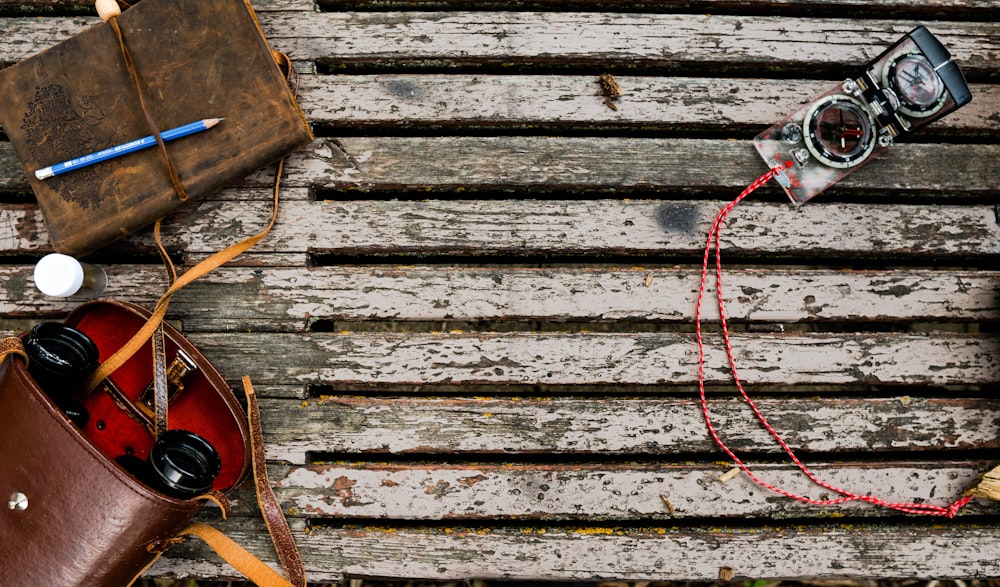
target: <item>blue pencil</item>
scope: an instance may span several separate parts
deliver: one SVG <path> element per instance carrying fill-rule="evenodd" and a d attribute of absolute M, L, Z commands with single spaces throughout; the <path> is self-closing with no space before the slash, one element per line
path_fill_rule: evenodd
<path fill-rule="evenodd" d="M 43 180 L 70 171 L 157 145 L 154 135 L 149 136 L 66 161 L 35 171 L 36 179 Z M 164 141 L 168 141 L 206 130 L 213 127 L 223 120 L 222 118 L 213 118 L 196 121 L 170 130 L 161 132 L 161 136 Z"/>

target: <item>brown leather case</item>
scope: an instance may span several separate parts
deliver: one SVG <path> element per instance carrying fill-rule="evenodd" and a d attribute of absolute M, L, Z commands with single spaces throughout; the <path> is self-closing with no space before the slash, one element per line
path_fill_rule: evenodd
<path fill-rule="evenodd" d="M 82 431 L 69 422 L 32 379 L 21 356 L 10 355 L 0 366 L 0 496 L 3 500 L 0 519 L 0 584 L 26 586 L 115 586 L 128 584 L 167 548 L 168 543 L 202 506 L 203 501 L 174 499 L 146 487 L 111 460 L 127 444 L 140 455 L 149 448 L 126 428 L 132 421 L 98 390 L 86 401 L 92 420 Z M 199 351 L 168 325 L 164 325 L 168 349 L 183 348 L 199 366 L 177 406 L 171 405 L 171 428 L 187 429 L 209 438 L 223 456 L 223 471 L 214 489 L 225 493 L 247 476 L 251 449 L 245 415 L 225 381 Z M 113 345 L 147 320 L 148 312 L 130 304 L 102 301 L 82 305 L 66 321 L 87 333 L 97 343 L 102 359 L 118 348 Z M 149 348 L 117 371 L 113 378 L 124 394 L 136 399 L 152 375 L 147 368 Z M 106 423 L 102 431 L 93 425 L 97 420 Z M 27 507 L 8 507 L 8 499 Z"/>
<path fill-rule="evenodd" d="M 140 105 L 136 88 L 126 68 L 119 42 L 110 24 L 102 22 L 32 57 L 0 71 L 0 124 L 9 138 L 34 190 L 55 250 L 82 256 L 171 213 L 183 203 L 175 192 L 162 151 L 154 147 L 43 180 L 35 179 L 36 170 L 153 134 Z M 313 136 L 247 0 L 143 0 L 117 17 L 126 44 L 133 57 L 147 110 L 161 132 L 203 119 L 226 118 L 209 130 L 164 143 L 183 186 L 191 198 L 198 198 L 236 181 L 308 143 Z"/>

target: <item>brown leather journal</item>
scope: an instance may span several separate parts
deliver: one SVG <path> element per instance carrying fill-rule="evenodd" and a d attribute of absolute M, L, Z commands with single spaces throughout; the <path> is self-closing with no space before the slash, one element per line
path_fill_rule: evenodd
<path fill-rule="evenodd" d="M 160 219 L 184 203 L 169 172 L 169 160 L 186 195 L 196 199 L 233 183 L 310 142 L 313 136 L 248 0 L 142 0 L 116 18 L 124 43 L 133 61 L 138 85 L 127 68 L 120 42 L 111 25 L 105 21 L 0 72 L 0 122 L 22 164 L 41 209 L 54 250 L 82 256 Z M 160 133 L 201 120 L 224 118 L 213 128 L 164 143 L 167 157 L 157 145 L 41 180 L 35 177 L 37 170 L 153 135 L 153 124 Z"/>

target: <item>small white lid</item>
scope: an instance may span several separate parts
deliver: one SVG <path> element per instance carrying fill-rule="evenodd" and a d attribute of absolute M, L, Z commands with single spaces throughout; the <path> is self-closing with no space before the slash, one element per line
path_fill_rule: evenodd
<path fill-rule="evenodd" d="M 54 253 L 45 256 L 37 263 L 34 272 L 34 278 L 36 286 L 41 292 L 47 295 L 57 297 L 66 297 L 71 296 L 81 289 L 84 277 L 83 267 L 75 258 L 62 254 Z"/>

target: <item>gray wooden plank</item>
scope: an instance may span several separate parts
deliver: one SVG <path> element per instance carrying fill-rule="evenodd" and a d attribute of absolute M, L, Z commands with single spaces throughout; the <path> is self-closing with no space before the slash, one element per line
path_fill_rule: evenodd
<path fill-rule="evenodd" d="M 610 194 L 636 198 L 705 194 L 730 199 L 768 168 L 748 140 L 731 140 L 616 137 L 443 136 L 439 137 L 361 137 L 320 139 L 288 158 L 282 190 L 294 199 L 305 199 L 309 189 L 324 188 L 335 190 L 331 196 L 350 200 L 366 197 L 364 192 L 374 192 L 378 198 L 396 195 L 434 197 L 436 190 L 450 195 L 484 192 L 518 198 L 554 192 Z M 933 196 L 945 201 L 952 196 L 997 197 L 1000 171 L 980 162 L 1000 158 L 1000 146 L 992 144 L 899 144 L 842 180 L 813 203 L 836 199 L 839 195 L 896 197 Z M 0 144 L 0 188 L 27 189 L 25 175 L 8 144 Z M 267 185 L 274 169 L 268 167 L 249 179 Z M 765 186 L 765 191 L 783 199 L 777 187 Z M 269 201 L 263 189 L 247 194 Z M 234 191 L 223 191 L 215 197 L 233 197 Z"/>
<path fill-rule="evenodd" d="M 431 384 L 612 385 L 689 384 L 696 379 L 697 352 L 693 334 L 498 333 L 333 333 L 283 334 L 234 332 L 195 334 L 191 337 L 224 373 L 253 375 L 254 380 L 272 383 L 332 383 L 363 385 L 427 385 Z M 748 384 L 917 384 L 921 385 L 982 384 L 1000 382 L 1000 363 L 996 337 L 934 334 L 925 336 L 879 334 L 733 335 L 733 344 L 742 379 Z M 705 378 L 707 382 L 729 383 L 730 375 L 719 337 L 707 337 Z M 296 358 L 279 364 L 255 360 L 263 348 L 272 356 Z"/>
<path fill-rule="evenodd" d="M 46 14 L 48 10 L 55 9 L 63 10 L 72 9 L 83 11 L 89 11 L 95 14 L 93 0 L 0 0 L 0 7 L 10 13 L 21 11 L 28 13 L 35 13 Z M 316 4 L 310 0 L 252 0 L 253 9 L 257 12 L 263 12 L 279 10 L 315 10 Z"/>
<path fill-rule="evenodd" d="M 695 270 L 666 267 L 530 267 L 336 266 L 309 268 L 253 265 L 221 268 L 195 282 L 174 298 L 169 315 L 183 319 L 186 332 L 235 330 L 304 331 L 316 320 L 371 320 L 449 322 L 501 321 L 692 322 L 700 277 Z M 739 269 L 727 271 L 725 284 L 727 315 L 730 320 L 760 322 L 893 321 L 980 321 L 1000 318 L 996 297 L 1000 274 L 994 271 L 885 270 L 881 271 Z M 59 316 L 68 313 L 81 300 L 46 297 L 33 286 L 31 265 L 0 266 L 0 314 L 7 316 Z M 167 285 L 161 266 L 115 264 L 107 266 L 110 286 L 104 295 L 151 307 Z M 704 319 L 714 321 L 719 317 L 713 296 L 704 306 Z"/>
<path fill-rule="evenodd" d="M 322 140 L 291 158 L 288 174 L 289 184 L 325 185 L 355 190 L 389 189 L 490 190 L 516 196 L 527 190 L 629 191 L 632 197 L 689 191 L 732 190 L 730 198 L 767 169 L 750 141 L 621 137 L 539 137 L 501 136 L 497 137 L 358 137 Z M 946 195 L 950 193 L 996 195 L 997 171 L 978 162 L 1000 157 L 996 144 L 899 144 L 842 180 L 825 198 L 862 189 L 869 193 Z"/>
<path fill-rule="evenodd" d="M 589 464 L 563 465 L 530 464 L 476 465 L 409 464 L 312 465 L 307 467 L 272 466 L 269 473 L 283 507 L 298 517 L 312 519 L 449 521 L 474 524 L 498 520 L 542 521 L 567 520 L 617 522 L 712 519 L 721 525 L 739 519 L 792 517 L 825 519 L 831 515 L 877 518 L 896 515 L 896 511 L 857 501 L 820 507 L 783 497 L 756 484 L 745 474 L 726 478 L 731 465 Z M 960 497 L 990 465 L 989 463 L 866 463 L 810 464 L 809 469 L 824 481 L 855 495 L 870 495 L 889 502 L 947 506 Z M 751 470 L 764 481 L 791 493 L 818 500 L 834 500 L 842 496 L 816 485 L 792 465 L 750 464 Z M 997 513 L 1000 503 L 981 500 L 962 511 L 967 515 Z M 239 492 L 237 499 L 254 501 L 250 492 Z"/>
<path fill-rule="evenodd" d="M 191 338 L 223 372 L 235 377 L 246 374 L 263 383 L 279 384 L 402 385 L 531 385 L 554 386 L 581 385 L 691 385 L 696 379 L 697 357 L 694 335 L 661 333 L 567 334 L 499 333 L 282 333 L 193 333 Z M 989 336 L 945 335 L 922 336 L 877 334 L 732 335 L 740 376 L 747 385 L 886 385 L 909 384 L 930 386 L 991 384 L 1000 380 L 997 341 Z M 730 374 L 720 340 L 706 340 L 706 382 L 729 384 Z M 272 356 L 297 358 L 294 362 L 273 363 L 255 360 L 263 348 Z M 5 328 L 0 334 L 13 334 Z"/>
<path fill-rule="evenodd" d="M 507 129 L 536 129 L 540 127 L 581 130 L 610 129 L 637 129 L 643 131 L 737 131 L 756 134 L 832 87 L 836 82 L 795 79 L 660 77 L 620 75 L 615 76 L 623 94 L 609 108 L 596 75 L 498 75 L 482 73 L 441 75 L 427 74 L 336 75 L 301 76 L 299 102 L 314 124 L 338 128 L 411 128 L 446 129 L 459 135 L 470 128 Z M 972 84 L 973 102 L 922 130 L 921 136 L 985 135 L 1000 130 L 1000 88 L 994 85 Z"/>
<path fill-rule="evenodd" d="M 783 8 L 808 12 L 810 8 L 831 7 L 835 9 L 867 7 L 870 11 L 880 7 L 896 11 L 903 9 L 935 15 L 960 13 L 965 14 L 992 9 L 999 6 L 995 0 L 884 0 L 874 3 L 870 0 L 769 0 L 758 4 L 771 10 Z M 517 0 L 498 0 L 490 3 L 468 0 L 411 0 L 395 3 L 384 0 L 323 0 L 317 3 L 306 0 L 251 0 L 255 11 L 261 12 L 281 10 L 315 10 L 318 3 L 322 10 L 343 10 L 346 5 L 352 10 L 383 10 L 389 7 L 426 10 L 447 5 L 457 8 L 476 9 L 506 5 L 513 6 L 522 4 Z M 559 9 L 569 6 L 580 7 L 589 5 L 595 10 L 599 9 L 611 12 L 623 9 L 643 9 L 651 11 L 686 10 L 690 8 L 690 2 L 675 0 L 645 0 L 638 2 L 615 0 L 548 0 L 544 2 L 534 1 L 532 6 Z M 0 0 L 0 6 L 11 8 L 73 7 L 92 9 L 92 3 L 87 0 Z M 720 10 L 737 10 L 749 8 L 744 0 L 705 0 L 699 4 L 716 12 Z"/>
<path fill-rule="evenodd" d="M 630 76 L 615 76 L 624 94 L 609 107 L 595 76 L 572 75 L 402 74 L 374 75 L 301 75 L 298 101 L 313 124 L 346 129 L 448 129 L 460 134 L 472 128 L 536 130 L 540 127 L 594 131 L 600 129 L 637 129 L 642 131 L 737 132 L 755 134 L 833 86 L 832 81 Z M 993 85 L 971 84 L 973 102 L 921 131 L 921 137 L 968 135 L 984 137 L 1000 129 L 1000 89 Z"/>
<path fill-rule="evenodd" d="M 723 202 L 635 200 L 520 200 L 515 207 L 505 200 L 427 200 L 423 201 L 352 201 L 288 202 L 280 209 L 278 222 L 267 239 L 256 246 L 257 252 L 276 251 L 351 252 L 355 254 L 389 254 L 481 255 L 502 253 L 564 255 L 599 254 L 641 255 L 673 253 L 701 255 L 710 225 Z M 1000 250 L 1000 231 L 992 205 L 867 206 L 862 204 L 815 204 L 796 209 L 787 204 L 745 202 L 733 211 L 722 234 L 724 251 L 731 253 L 807 257 L 865 255 L 883 258 L 995 256 Z M 164 230 L 171 244 L 194 252 L 220 249 L 219 236 L 250 234 L 249 219 L 264 219 L 269 212 L 268 204 L 237 205 L 227 202 L 207 202 L 192 208 L 192 213 L 182 214 Z"/>
<path fill-rule="evenodd" d="M 785 8 L 796 9 L 806 12 L 811 7 L 846 7 L 889 8 L 897 10 L 903 8 L 935 14 L 965 13 L 992 9 L 1000 5 L 994 0 L 885 0 L 875 3 L 870 0 L 770 0 L 757 3 L 770 9 Z M 652 11 L 681 10 L 690 8 L 690 2 L 674 0 L 644 0 L 640 2 L 624 2 L 620 0 L 548 0 L 544 2 L 532 2 L 533 6 L 545 6 L 554 9 L 576 6 L 592 5 L 593 9 L 601 9 L 612 12 L 617 9 L 642 8 Z M 483 6 L 516 5 L 521 3 L 515 0 L 486 3 L 480 1 L 464 0 L 407 0 L 394 6 L 422 11 L 447 4 L 454 7 L 478 8 Z M 0 6 L 11 8 L 74 7 L 92 9 L 92 3 L 87 0 L 0 0 Z M 319 3 L 322 10 L 343 10 L 339 5 L 349 5 L 352 10 L 381 10 L 395 5 L 385 0 L 324 0 Z M 306 0 L 252 0 L 253 8 L 258 12 L 281 10 L 316 9 L 317 3 Z M 747 3 L 743 0 L 704 0 L 701 5 L 715 9 L 711 11 L 747 9 Z"/>
<path fill-rule="evenodd" d="M 254 253 L 335 253 L 361 256 L 400 255 L 466 256 L 492 255 L 589 257 L 595 255 L 633 257 L 632 263 L 656 262 L 664 256 L 701 257 L 710 225 L 724 201 L 598 200 L 519 200 L 515 206 L 504 200 L 438 200 L 289 201 L 282 204 L 275 229 L 254 248 Z M 992 205 L 927 205 L 921 206 L 812 203 L 797 209 L 788 204 L 747 201 L 735 208 L 722 232 L 723 254 L 818 261 L 827 258 L 842 263 L 852 256 L 888 263 L 904 259 L 924 259 L 924 263 L 989 261 L 1000 252 L 1000 231 Z M 171 249 L 194 253 L 211 253 L 261 230 L 272 209 L 269 202 L 204 201 L 191 205 L 164 223 L 164 240 Z M 31 206 L 11 205 L 0 208 L 0 248 L 11 254 L 43 253 L 50 249 L 41 214 Z M 119 249 L 155 251 L 151 230 L 143 230 L 121 242 Z"/>
<path fill-rule="evenodd" d="M 999 530 L 995 525 L 945 522 L 939 525 L 879 524 L 868 525 L 857 523 L 811 527 L 774 523 L 762 528 L 690 527 L 655 526 L 634 528 L 595 524 L 569 528 L 523 527 L 505 528 L 448 526 L 444 528 L 403 528 L 375 526 L 309 527 L 298 521 L 291 524 L 312 581 L 337 581 L 345 575 L 442 579 L 594 580 L 599 579 L 658 580 L 717 580 L 721 568 L 731 569 L 736 579 L 802 578 L 821 579 L 859 579 L 908 577 L 961 578 L 996 576 L 1000 571 Z M 205 577 L 233 577 L 235 573 L 205 548 L 190 542 L 174 547 L 151 568 L 150 576 Z M 235 518 L 223 526 L 227 533 L 268 560 L 274 560 L 262 524 Z"/>
<path fill-rule="evenodd" d="M 261 18 L 265 33 L 277 47 L 285 49 L 301 58 L 329 59 L 338 64 L 355 61 L 377 64 L 386 62 L 423 64 L 429 61 L 450 64 L 514 63 L 529 60 L 538 66 L 572 60 L 576 66 L 616 63 L 670 67 L 680 64 L 711 64 L 719 71 L 728 71 L 735 65 L 753 64 L 758 71 L 775 66 L 785 69 L 821 64 L 862 65 L 914 27 L 918 22 L 839 19 L 817 19 L 773 17 L 745 17 L 710 14 L 693 15 L 517 12 L 475 13 L 449 12 L 363 12 L 319 14 L 306 19 L 294 14 Z M 979 75 L 996 72 L 990 39 L 997 39 L 998 29 L 994 23 L 936 22 L 932 28 L 967 72 Z"/>
<path fill-rule="evenodd" d="M 0 44 L 0 65 L 7 65 L 23 60 L 95 25 L 100 21 L 95 12 L 93 16 L 58 17 L 44 18 L 21 16 L 9 18 L 0 18 L 0 37 L 6 41 Z"/>
<path fill-rule="evenodd" d="M 691 15 L 528 12 L 312 12 L 264 12 L 260 16 L 262 28 L 273 47 L 303 60 L 328 60 L 331 64 L 418 65 L 509 64 L 599 66 L 614 64 L 663 68 L 712 66 L 716 71 L 732 72 L 736 69 L 804 71 L 817 67 L 861 66 L 919 23 L 915 21 L 787 18 L 758 16 L 751 19 L 739 16 L 708 14 Z M 96 23 L 93 17 L 68 17 L 40 19 L 18 17 L 1 20 L 3 37 L 21 39 L 16 43 L 0 45 L 0 62 L 18 62 Z M 935 22 L 932 28 L 967 73 L 976 76 L 996 76 L 998 67 L 992 51 L 999 34 L 997 22 Z"/>
<path fill-rule="evenodd" d="M 463 455 L 474 461 L 477 455 L 541 455 L 584 457 L 598 455 L 633 456 L 723 455 L 709 437 L 697 398 L 610 397 L 597 391 L 592 399 L 524 396 L 511 398 L 439 398 L 326 396 L 304 400 L 263 399 L 261 403 L 268 459 L 303 465 L 316 455 L 365 455 L 377 461 L 379 455 L 410 455 L 427 458 Z M 855 399 L 838 397 L 814 398 L 805 394 L 792 398 L 759 397 L 754 400 L 771 423 L 794 448 L 809 454 L 911 451 L 916 459 L 919 452 L 995 449 L 1000 437 L 1000 411 L 995 400 L 900 397 Z M 732 391 L 711 394 L 710 408 L 721 435 L 733 449 L 764 454 L 781 450 L 750 414 L 748 407 Z"/>
<path fill-rule="evenodd" d="M 995 0 L 886 0 L 879 2 L 868 0 L 756 0 L 752 2 L 745 0 L 703 0 L 695 3 L 685 0 L 543 0 L 493 0 L 486 2 L 479 0 L 320 0 L 319 3 L 324 10 L 421 10 L 450 9 L 454 10 L 475 9 L 522 8 L 555 10 L 580 9 L 598 10 L 606 12 L 657 12 L 674 11 L 685 12 L 767 14 L 821 14 L 841 16 L 848 10 L 863 10 L 865 14 L 901 14 L 920 15 L 935 19 L 960 19 L 960 15 L 987 14 L 999 6 Z"/>

